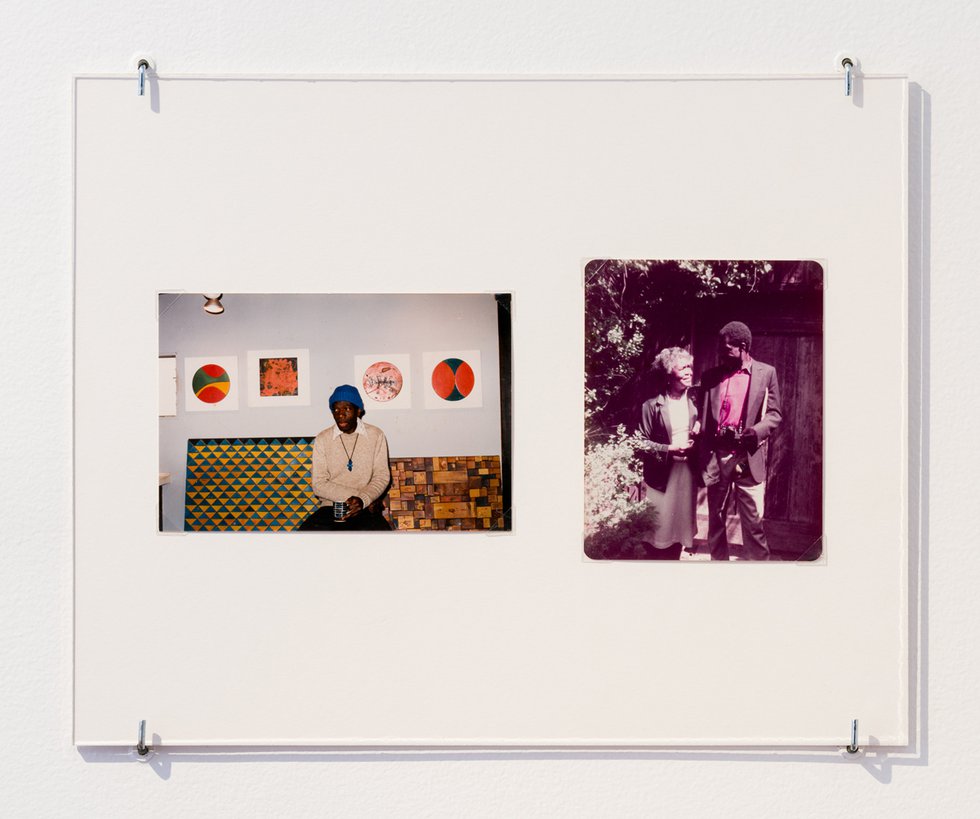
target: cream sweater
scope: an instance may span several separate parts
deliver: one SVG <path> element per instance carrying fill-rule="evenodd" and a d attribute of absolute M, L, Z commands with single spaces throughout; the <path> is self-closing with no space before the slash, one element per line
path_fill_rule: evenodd
<path fill-rule="evenodd" d="M 337 501 L 345 501 L 352 496 L 360 497 L 366 507 L 382 495 L 390 483 L 390 472 L 387 442 L 383 432 L 377 427 L 359 420 L 355 432 L 349 435 L 339 432 L 335 425 L 318 433 L 314 442 L 312 460 L 312 489 L 323 507 Z M 352 469 L 348 472 L 347 465 L 349 456 L 352 463 Z"/>

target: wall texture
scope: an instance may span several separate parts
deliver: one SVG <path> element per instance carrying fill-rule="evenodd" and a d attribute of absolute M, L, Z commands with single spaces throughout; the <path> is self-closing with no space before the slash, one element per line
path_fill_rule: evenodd
<path fill-rule="evenodd" d="M 975 637 L 980 554 L 973 542 L 976 383 L 978 291 L 973 268 L 980 251 L 975 195 L 980 183 L 976 152 L 980 12 L 966 0 L 791 4 L 776 0 L 639 3 L 634 0 L 544 0 L 540 3 L 365 0 L 360 3 L 251 0 L 71 3 L 8 2 L 0 35 L 0 261 L 3 278 L 1 369 L 7 377 L 0 496 L 4 556 L 0 602 L 0 758 L 5 816 L 210 816 L 325 815 L 362 816 L 644 816 L 661 813 L 683 816 L 967 816 L 974 812 L 980 787 L 973 771 L 975 732 L 980 729 L 975 683 L 980 667 Z M 817 754 L 548 753 L 303 755 L 165 754 L 146 767 L 100 751 L 81 754 L 71 746 L 72 601 L 71 482 L 72 164 L 70 78 L 75 73 L 126 71 L 137 52 L 150 53 L 165 73 L 826 73 L 844 49 L 857 56 L 868 73 L 907 73 L 913 83 L 911 163 L 912 349 L 912 523 L 921 615 L 912 626 L 922 672 L 913 695 L 920 711 L 915 743 L 908 754 L 852 760 Z M 145 612 L 119 611 L 160 628 L 162 601 L 148 600 Z M 760 673 L 760 689 L 787 684 Z M 153 669 L 133 669 L 133 685 Z"/>

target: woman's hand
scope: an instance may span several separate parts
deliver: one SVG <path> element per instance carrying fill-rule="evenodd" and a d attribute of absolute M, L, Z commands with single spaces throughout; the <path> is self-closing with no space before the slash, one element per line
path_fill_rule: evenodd
<path fill-rule="evenodd" d="M 678 445 L 672 444 L 668 446 L 667 451 L 669 456 L 677 460 L 686 460 L 687 457 L 693 445 L 693 440 L 689 439 L 685 445 Z"/>
<path fill-rule="evenodd" d="M 363 503 L 360 497 L 356 496 L 351 496 L 345 501 L 349 509 L 348 513 L 341 518 L 342 521 L 346 520 L 360 513 L 363 509 Z"/>

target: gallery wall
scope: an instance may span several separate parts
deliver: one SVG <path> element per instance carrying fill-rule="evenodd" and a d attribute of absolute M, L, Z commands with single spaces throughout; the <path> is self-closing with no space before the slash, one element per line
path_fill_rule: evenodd
<path fill-rule="evenodd" d="M 970 378 L 980 357 L 976 321 L 980 308 L 974 261 L 980 254 L 976 217 L 978 108 L 980 8 L 964 0 L 929 3 L 913 0 L 787 4 L 784 0 L 639 4 L 632 0 L 501 0 L 493 5 L 478 0 L 237 2 L 102 2 L 96 6 L 42 0 L 5 6 L 0 41 L 0 191 L 0 264 L 6 292 L 0 303 L 0 362 L 10 379 L 0 449 L 0 529 L 3 533 L 3 592 L 0 596 L 0 762 L 4 815 L 16 817 L 229 816 L 488 816 L 867 817 L 972 816 L 980 799 L 974 736 L 980 729 L 980 657 L 976 637 L 980 552 L 974 544 L 977 381 Z M 171 753 L 145 766 L 111 751 L 80 753 L 72 744 L 73 485 L 72 464 L 72 74 L 131 71 L 135 53 L 151 53 L 163 72 L 182 74 L 509 74 L 780 74 L 833 72 L 836 53 L 852 52 L 867 72 L 908 74 L 914 86 L 910 172 L 912 283 L 910 378 L 912 580 L 917 591 L 911 620 L 916 726 L 913 746 L 904 754 L 850 757 L 832 753 L 607 751 L 434 753 Z M 148 598 L 140 608 L 119 607 L 119 618 L 139 618 L 148 630 L 168 629 L 168 609 L 181 601 Z M 686 619 L 701 616 L 698 600 L 663 628 L 683 631 Z M 143 675 L 178 673 L 150 665 L 132 668 L 131 684 L 137 688 Z M 793 685 L 759 671 L 759 691 Z M 106 537 L 125 537 L 112 526 L 112 495 L 106 492 Z M 855 383 L 855 408 L 875 405 Z M 733 611 L 722 626 L 752 629 Z M 843 231 L 849 210 L 875 203 L 841 202 Z M 621 127 L 621 123 L 595 123 L 582 111 L 582 127 Z M 780 111 L 759 111 L 760 128 Z M 106 379 L 109 396 L 122 384 Z"/>
<path fill-rule="evenodd" d="M 161 294 L 159 301 L 160 355 L 177 355 L 177 416 L 160 418 L 160 471 L 170 473 L 172 483 L 164 488 L 164 529 L 170 531 L 183 529 L 184 483 L 188 438 L 215 438 L 308 437 L 333 424 L 327 404 L 330 393 L 338 384 L 356 384 L 366 401 L 365 421 L 385 430 L 391 458 L 501 455 L 500 393 L 497 304 L 493 294 L 418 295 L 353 294 L 227 294 L 221 300 L 225 313 L 213 316 L 203 311 L 204 299 L 200 294 Z M 309 349 L 311 403 L 305 406 L 250 406 L 245 386 L 248 350 Z M 479 351 L 482 400 L 474 407 L 462 401 L 442 409 L 426 406 L 427 374 L 423 362 L 425 352 Z M 237 356 L 240 387 L 236 411 L 187 411 L 184 357 Z M 367 397 L 355 378 L 355 356 L 366 354 L 407 354 L 410 358 L 410 409 L 381 409 Z"/>

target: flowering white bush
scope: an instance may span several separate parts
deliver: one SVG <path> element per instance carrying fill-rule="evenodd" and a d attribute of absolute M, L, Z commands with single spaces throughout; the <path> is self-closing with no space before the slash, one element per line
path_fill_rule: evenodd
<path fill-rule="evenodd" d="M 625 317 L 618 315 L 603 316 L 601 321 L 592 323 L 587 329 L 587 370 L 595 384 L 586 386 L 586 412 L 587 418 L 606 408 L 609 397 L 627 382 L 635 372 L 635 360 L 644 350 L 644 331 L 646 319 L 634 312 Z M 603 362 L 601 366 L 590 366 L 588 361 Z"/>
<path fill-rule="evenodd" d="M 598 559 L 642 558 L 645 554 L 640 538 L 655 526 L 654 512 L 649 501 L 639 499 L 638 488 L 642 479 L 642 467 L 636 455 L 643 439 L 637 434 L 627 435 L 624 425 L 619 425 L 606 442 L 587 444 L 585 459 L 585 548 L 587 556 Z"/>

